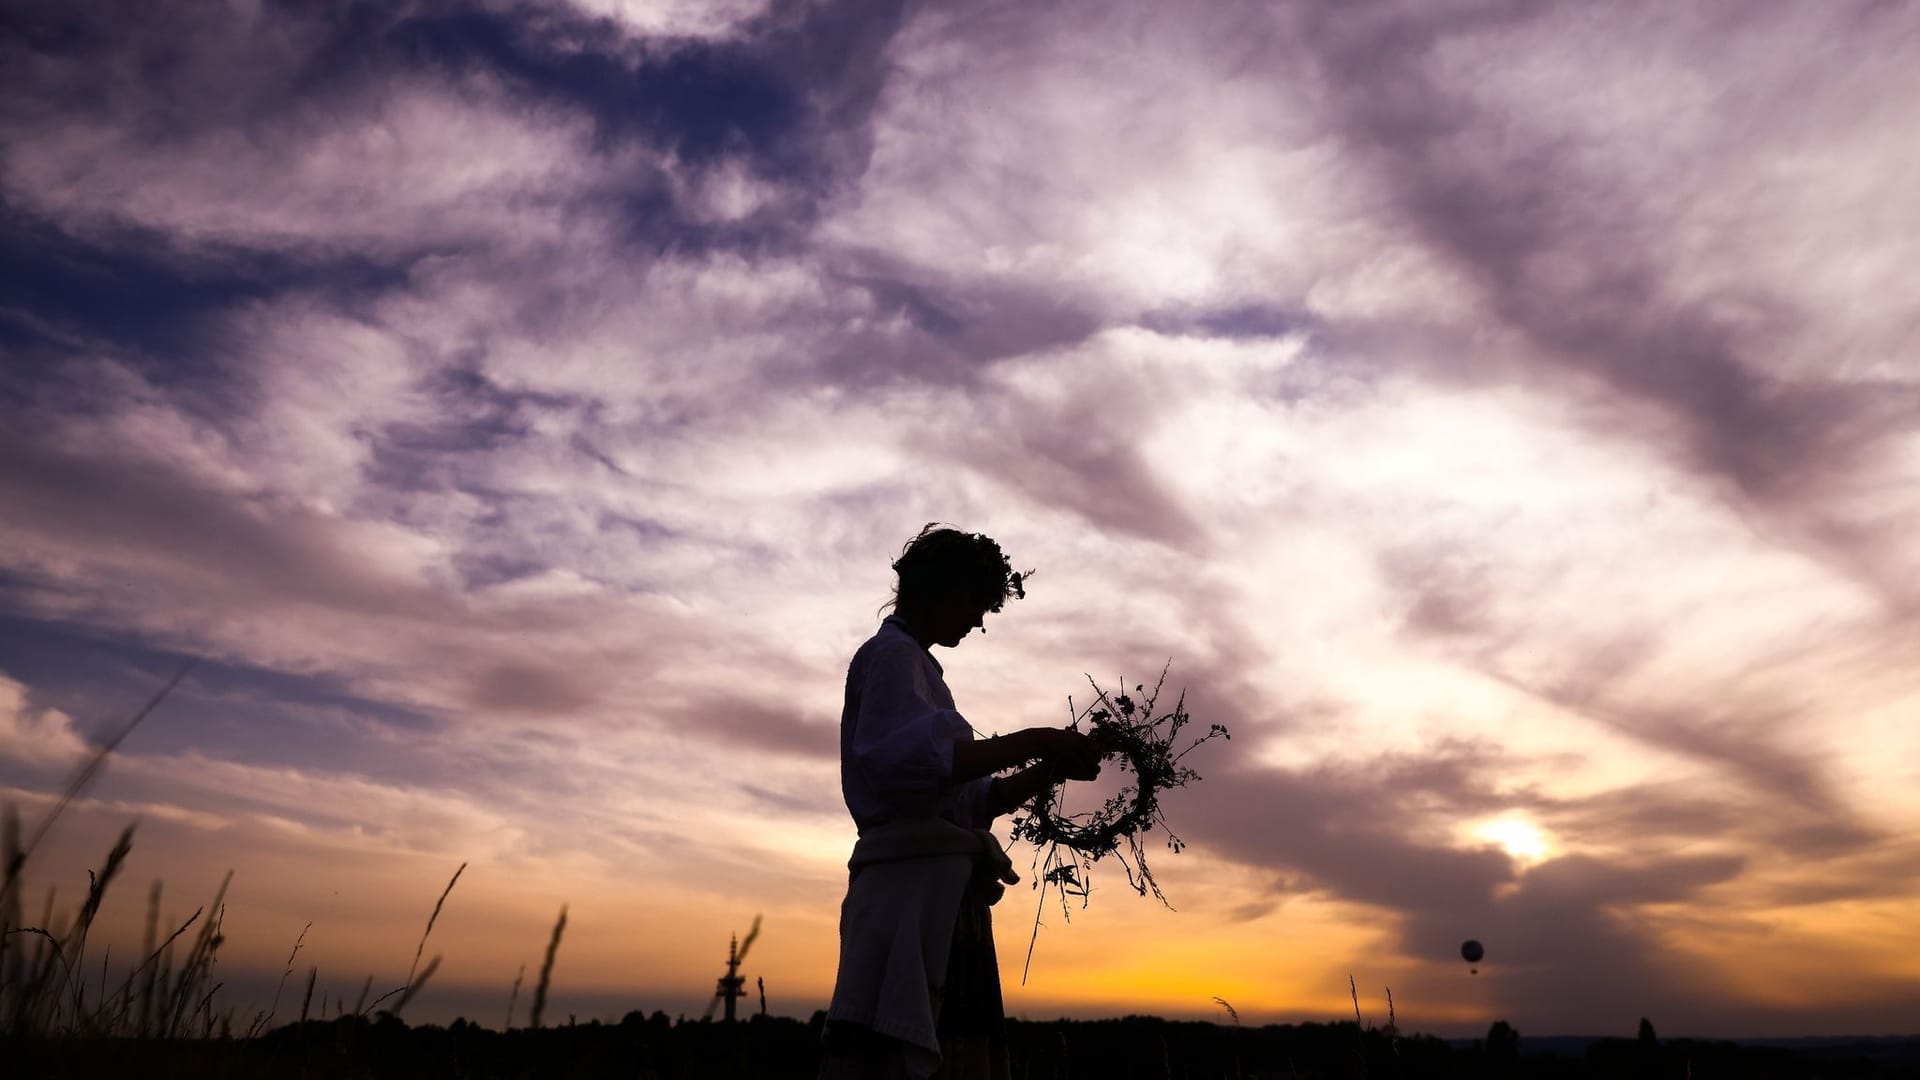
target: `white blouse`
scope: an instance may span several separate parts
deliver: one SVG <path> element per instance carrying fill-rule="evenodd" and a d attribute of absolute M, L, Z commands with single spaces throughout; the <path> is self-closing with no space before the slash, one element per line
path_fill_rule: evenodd
<path fill-rule="evenodd" d="M 876 633 L 855 652 L 848 671 L 841 727 L 841 773 L 843 797 L 860 831 L 898 818 L 937 816 L 967 827 L 988 827 L 990 820 L 980 820 L 990 776 L 957 785 L 952 779 L 953 746 L 974 737 L 971 726 L 955 708 L 939 663 L 911 634 L 903 617 L 890 615 Z"/>

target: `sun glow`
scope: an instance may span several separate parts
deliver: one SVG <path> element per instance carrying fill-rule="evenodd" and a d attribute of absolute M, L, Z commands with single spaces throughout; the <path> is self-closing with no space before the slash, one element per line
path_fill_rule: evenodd
<path fill-rule="evenodd" d="M 1500 818 L 1474 826 L 1470 834 L 1475 840 L 1497 846 L 1518 861 L 1530 864 L 1543 861 L 1557 850 L 1550 838 L 1542 829 L 1530 822 L 1517 818 Z"/>

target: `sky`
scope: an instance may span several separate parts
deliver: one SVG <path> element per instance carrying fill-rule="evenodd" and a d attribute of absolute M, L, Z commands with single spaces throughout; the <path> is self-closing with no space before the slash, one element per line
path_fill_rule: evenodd
<path fill-rule="evenodd" d="M 174 918 L 207 903 L 230 869 L 220 973 L 243 1020 L 289 970 L 318 969 L 316 1003 L 402 982 L 434 901 L 464 863 L 425 949 L 445 959 L 408 1017 L 503 1024 L 518 971 L 536 972 L 561 905 L 569 911 L 547 1015 L 704 1010 L 732 934 L 765 917 L 747 966 L 777 1013 L 805 1017 L 829 998 L 852 826 L 837 788 L 837 721 L 847 660 L 877 624 L 900 546 L 930 520 L 994 535 L 1032 585 L 942 662 L 961 710 L 982 734 L 1067 721 L 1070 696 L 1166 674 L 1197 720 L 1233 731 L 1193 756 L 1203 779 L 1164 800 L 1184 852 L 1151 851 L 1170 911 L 1103 866 L 1085 908 L 1039 914 L 1023 883 L 995 910 L 1011 1016 L 1147 1014 L 1291 1024 L 1363 1012 L 1419 1030 L 1470 1035 L 1500 1017 L 1529 1034 L 1785 1035 L 1920 1032 L 1920 306 L 1901 284 L 1920 260 L 1920 7 L 1862 2 L 1540 4 L 1491 0 L 863 3 L 660 0 L 20 3 L 0 20 L 0 797 L 37 823 L 81 759 L 190 657 L 195 670 L 122 746 L 27 867 L 29 902 L 75 906 L 119 828 L 139 822 L 101 933 L 134 950 L 154 880 Z M 1486 944 L 1477 975 L 1458 956 L 1465 938 Z"/>

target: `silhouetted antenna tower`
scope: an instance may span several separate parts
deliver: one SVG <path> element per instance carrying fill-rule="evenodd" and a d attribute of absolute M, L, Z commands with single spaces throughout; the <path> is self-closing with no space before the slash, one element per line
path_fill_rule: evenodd
<path fill-rule="evenodd" d="M 716 1008 L 724 1001 L 725 1005 L 724 1018 L 727 1022 L 735 1021 L 737 1001 L 744 993 L 746 979 L 739 975 L 739 968 L 760 930 L 762 916 L 756 915 L 744 940 L 737 937 L 731 938 L 726 973 L 719 978 L 716 994 L 707 1008 L 702 1019 L 711 1019 Z"/>

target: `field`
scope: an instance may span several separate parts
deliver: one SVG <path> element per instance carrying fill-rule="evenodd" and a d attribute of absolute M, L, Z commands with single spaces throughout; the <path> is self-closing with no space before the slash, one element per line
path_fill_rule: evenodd
<path fill-rule="evenodd" d="M 483 1080 L 539 1077 L 782 1080 L 814 1077 L 819 1023 L 763 1016 L 736 1023 L 683 1021 L 635 1012 L 613 1025 L 595 1023 L 501 1033 L 458 1021 L 448 1027 L 408 1027 L 390 1015 L 292 1024 L 255 1038 L 39 1038 L 0 1040 L 0 1055 L 12 1077 L 327 1078 L 411 1077 Z M 1013 1078 L 1209 1079 L 1491 1077 L 1772 1080 L 1856 1077 L 1920 1077 L 1920 1043 L 1908 1041 L 1790 1049 L 1680 1040 L 1650 1046 L 1629 1039 L 1601 1040 L 1549 1054 L 1488 1050 L 1486 1043 L 1455 1045 L 1434 1038 L 1362 1031 L 1352 1023 L 1248 1028 L 1137 1017 L 1106 1021 L 1010 1022 Z"/>
<path fill-rule="evenodd" d="M 338 1001 L 329 1019 L 313 1008 L 311 969 L 267 1010 L 243 1016 L 222 1001 L 217 973 L 223 909 L 219 895 L 178 928 L 151 919 L 141 958 L 110 974 L 106 963 L 87 963 L 87 931 L 130 846 L 130 829 L 109 853 L 79 909 L 66 918 L 49 905 L 38 925 L 22 922 L 19 899 L 26 852 L 11 814 L 6 829 L 9 874 L 0 911 L 0 1055 L 8 1078 L 123 1076 L 198 1078 L 298 1078 L 427 1077 L 480 1080 L 545 1077 L 722 1078 L 777 1080 L 815 1075 L 822 1015 L 808 1022 L 761 1014 L 733 1023 L 628 1013 L 620 1022 L 541 1026 L 553 951 L 561 945 L 565 913 L 554 928 L 547 961 L 527 995 L 526 1026 L 499 1031 L 458 1020 L 448 1026 L 408 1026 L 400 1014 L 436 971 L 439 957 L 420 963 L 440 904 L 430 916 L 406 983 L 374 998 L 371 979 L 350 1012 Z M 1920 1077 L 1920 1040 L 1763 1046 L 1653 1038 L 1545 1041 L 1531 1048 L 1505 1023 L 1496 1023 L 1484 1040 L 1451 1041 L 1352 1022 L 1258 1027 L 1129 1017 L 1102 1021 L 1008 1021 L 1014 1078 L 1396 1078 L 1401 1077 L 1738 1078 Z"/>

